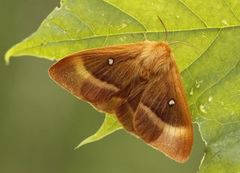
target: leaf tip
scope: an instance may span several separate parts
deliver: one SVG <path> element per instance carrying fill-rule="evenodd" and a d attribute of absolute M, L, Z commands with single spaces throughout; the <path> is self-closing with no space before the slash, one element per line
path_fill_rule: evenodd
<path fill-rule="evenodd" d="M 76 150 L 83 146 L 84 145 L 89 143 L 91 143 L 86 141 L 88 140 L 84 140 L 73 149 Z"/>
<path fill-rule="evenodd" d="M 4 60 L 5 60 L 6 65 L 9 65 L 11 56 L 14 55 L 12 53 L 12 49 L 9 49 L 5 54 Z"/>
<path fill-rule="evenodd" d="M 94 142 L 95 142 L 105 137 L 118 130 L 122 129 L 122 127 L 118 122 L 116 118 L 112 115 L 106 115 L 103 123 L 99 129 L 92 135 L 83 140 L 79 145 L 74 148 L 75 151 L 84 145 Z"/>

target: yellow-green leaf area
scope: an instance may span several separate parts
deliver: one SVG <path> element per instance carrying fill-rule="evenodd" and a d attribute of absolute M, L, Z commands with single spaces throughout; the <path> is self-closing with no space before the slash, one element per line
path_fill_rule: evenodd
<path fill-rule="evenodd" d="M 200 173 L 234 173 L 240 171 L 240 86 L 240 2 L 237 0 L 203 0 L 199 1 L 187 0 L 130 0 L 126 1 L 112 0 L 65 0 L 61 2 L 61 6 L 53 10 L 51 14 L 42 22 L 37 31 L 24 40 L 13 47 L 7 52 L 5 58 L 7 62 L 13 57 L 17 57 L 25 55 L 30 55 L 43 58 L 50 60 L 55 60 L 60 59 L 69 54 L 78 51 L 94 48 L 104 47 L 112 45 L 132 43 L 146 40 L 164 40 L 165 36 L 165 32 L 163 27 L 156 16 L 160 16 L 167 28 L 168 32 L 168 42 L 178 41 L 183 43 L 173 44 L 171 46 L 183 79 L 185 89 L 192 115 L 192 120 L 199 125 L 202 137 L 206 144 L 206 153 L 199 170 Z M 104 123 L 96 134 L 88 138 L 80 145 L 96 141 L 120 128 L 118 121 L 112 116 L 110 121 L 107 115 Z"/>

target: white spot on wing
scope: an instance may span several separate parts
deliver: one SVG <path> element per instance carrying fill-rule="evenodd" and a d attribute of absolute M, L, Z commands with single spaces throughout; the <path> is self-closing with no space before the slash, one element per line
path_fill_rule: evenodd
<path fill-rule="evenodd" d="M 108 60 L 108 64 L 111 65 L 113 65 L 114 61 L 114 59 L 110 58 Z"/>
<path fill-rule="evenodd" d="M 175 102 L 172 98 L 170 101 L 169 99 L 168 105 L 170 106 L 174 106 L 175 104 Z"/>

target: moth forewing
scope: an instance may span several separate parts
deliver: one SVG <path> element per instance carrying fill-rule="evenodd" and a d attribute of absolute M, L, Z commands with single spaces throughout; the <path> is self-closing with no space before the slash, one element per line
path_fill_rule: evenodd
<path fill-rule="evenodd" d="M 132 121 L 133 113 L 128 101 L 134 100 L 134 96 L 130 97 L 130 92 L 133 96 L 133 89 L 136 88 L 136 72 L 139 69 L 137 59 L 141 53 L 144 43 L 140 42 L 135 44 L 123 45 L 109 47 L 89 50 L 75 53 L 64 58 L 52 66 L 49 70 L 49 75 L 54 81 L 80 99 L 91 103 L 96 109 L 109 113 L 115 113 L 122 124 L 127 130 L 132 131 L 133 129 Z"/>

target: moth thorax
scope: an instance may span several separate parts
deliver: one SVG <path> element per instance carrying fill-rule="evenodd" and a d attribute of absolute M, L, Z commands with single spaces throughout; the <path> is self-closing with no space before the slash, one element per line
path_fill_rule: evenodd
<path fill-rule="evenodd" d="M 156 74 L 164 70 L 168 70 L 171 60 L 171 50 L 167 43 L 163 42 L 160 42 L 148 41 L 144 46 L 142 53 L 140 56 L 141 66 L 142 64 L 143 68 L 149 71 L 154 74 L 154 73 Z"/>

